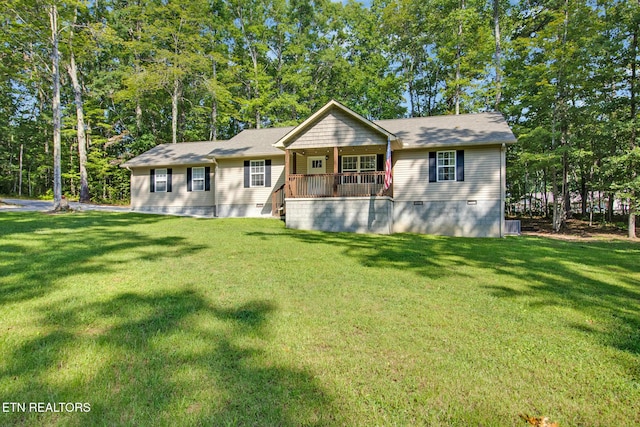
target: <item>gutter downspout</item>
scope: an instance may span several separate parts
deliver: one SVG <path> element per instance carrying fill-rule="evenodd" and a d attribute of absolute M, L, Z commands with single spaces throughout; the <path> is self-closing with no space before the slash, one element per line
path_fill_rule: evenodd
<path fill-rule="evenodd" d="M 214 166 L 213 177 L 213 181 L 214 191 L 213 189 L 214 202 L 213 206 L 214 210 L 214 217 L 216 218 L 218 217 L 217 200 L 218 202 L 217 184 L 218 164 L 214 157 L 211 160 Z"/>
<path fill-rule="evenodd" d="M 211 161 L 209 162 L 214 165 L 213 176 L 213 182 L 212 184 L 214 188 L 212 192 L 214 197 L 213 206 L 214 212 L 213 216 L 214 218 L 218 217 L 218 213 L 217 202 L 218 201 L 217 184 L 218 164 L 214 156 L 208 155 L 203 156 Z"/>
<path fill-rule="evenodd" d="M 501 192 L 500 194 L 501 202 L 500 227 L 500 237 L 504 237 L 505 219 L 505 213 L 506 191 L 506 144 L 502 143 L 500 151 L 500 181 Z"/>

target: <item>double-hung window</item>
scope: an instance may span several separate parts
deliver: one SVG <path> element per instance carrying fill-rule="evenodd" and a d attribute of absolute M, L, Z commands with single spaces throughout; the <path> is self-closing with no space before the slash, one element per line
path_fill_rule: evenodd
<path fill-rule="evenodd" d="M 155 169 L 155 178 L 154 176 L 155 184 L 155 192 L 167 192 L 167 169 Z"/>
<path fill-rule="evenodd" d="M 375 172 L 377 163 L 377 155 L 361 155 L 359 164 L 360 168 L 359 172 Z M 375 175 L 361 175 L 361 183 L 375 183 Z"/>
<path fill-rule="evenodd" d="M 373 155 L 364 155 L 342 156 L 342 172 L 346 174 L 352 173 L 375 172 L 377 164 L 377 157 L 374 153 Z M 375 183 L 375 175 L 368 176 L 357 175 L 353 176 L 348 175 L 343 177 L 343 184 L 356 183 Z"/>
<path fill-rule="evenodd" d="M 437 181 L 456 181 L 456 151 L 441 151 L 437 153 Z"/>
<path fill-rule="evenodd" d="M 192 170 L 192 191 L 205 191 L 205 167 L 193 167 Z"/>
<path fill-rule="evenodd" d="M 354 173 L 358 173 L 358 156 L 342 156 L 342 172 L 347 175 L 343 176 L 342 183 L 345 184 L 357 183 L 357 176 L 349 175 L 347 174 Z"/>
<path fill-rule="evenodd" d="M 261 187 L 265 186 L 265 160 L 250 160 L 250 187 Z"/>

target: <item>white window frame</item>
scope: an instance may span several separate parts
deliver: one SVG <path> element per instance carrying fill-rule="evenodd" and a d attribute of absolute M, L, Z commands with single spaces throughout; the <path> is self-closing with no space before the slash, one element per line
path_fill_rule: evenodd
<path fill-rule="evenodd" d="M 167 167 L 162 169 L 155 169 L 154 176 L 154 192 L 167 192 L 168 176 L 168 171 Z M 160 190 L 159 188 L 159 184 L 163 184 L 164 185 L 164 189 Z"/>
<path fill-rule="evenodd" d="M 342 173 L 376 172 L 377 166 L 377 154 L 367 154 L 365 155 L 342 155 Z M 361 176 L 355 177 L 344 176 L 342 180 L 342 184 L 372 183 L 375 179 L 375 177 L 365 177 Z M 355 168 L 345 168 L 345 160 L 349 159 L 350 164 L 355 157 Z M 366 161 L 370 161 L 373 166 L 368 168 L 364 166 Z"/>
<path fill-rule="evenodd" d="M 250 187 L 265 187 L 266 177 L 266 160 L 250 160 Z"/>
<path fill-rule="evenodd" d="M 436 176 L 437 182 L 441 182 L 456 181 L 457 179 L 456 173 L 457 161 L 456 150 L 449 150 L 447 151 L 438 151 L 436 157 L 436 163 L 437 167 Z"/>
<path fill-rule="evenodd" d="M 341 160 L 342 162 L 342 172 L 345 173 L 349 173 L 358 172 L 359 160 L 358 156 L 356 155 L 348 155 L 350 156 L 343 155 Z M 346 163 L 347 160 L 351 163 L 354 158 L 355 160 L 355 167 L 346 167 L 345 163 Z"/>
<path fill-rule="evenodd" d="M 376 172 L 377 166 L 377 154 L 371 155 L 363 155 L 359 156 L 359 172 Z M 369 175 L 367 176 L 360 176 L 360 183 L 366 183 L 371 184 L 375 183 L 375 176 Z M 369 162 L 370 167 L 365 167 L 365 162 Z"/>
<path fill-rule="evenodd" d="M 191 181 L 192 179 L 192 186 L 191 184 L 192 191 L 205 191 L 205 167 L 193 167 L 192 170 Z M 200 176 L 196 176 L 197 172 L 202 174 Z"/>

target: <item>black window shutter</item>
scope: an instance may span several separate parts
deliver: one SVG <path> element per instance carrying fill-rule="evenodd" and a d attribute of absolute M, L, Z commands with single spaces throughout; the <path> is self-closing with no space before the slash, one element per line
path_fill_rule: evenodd
<path fill-rule="evenodd" d="M 192 190 L 192 168 L 187 168 L 187 192 L 191 192 Z"/>
<path fill-rule="evenodd" d="M 155 192 L 155 169 L 150 169 L 150 192 Z"/>
<path fill-rule="evenodd" d="M 456 153 L 456 180 L 459 181 L 464 181 L 464 150 L 457 150 Z"/>
<path fill-rule="evenodd" d="M 436 152 L 429 152 L 429 182 L 436 182 L 437 180 L 436 156 Z"/>
<path fill-rule="evenodd" d="M 167 170 L 167 192 L 172 192 L 172 170 L 173 169 L 169 168 Z"/>
<path fill-rule="evenodd" d="M 250 161 L 245 159 L 244 164 L 244 188 L 249 188 L 250 186 Z"/>
<path fill-rule="evenodd" d="M 338 156 L 338 173 L 342 173 L 342 156 Z"/>
<path fill-rule="evenodd" d="M 264 183 L 265 181 L 265 187 L 271 187 L 271 159 L 267 159 L 266 161 L 265 159 L 265 178 Z"/>
<path fill-rule="evenodd" d="M 211 168 L 207 166 L 206 168 L 205 166 L 205 191 L 210 191 L 210 170 Z"/>
<path fill-rule="evenodd" d="M 385 155 L 383 154 L 377 154 L 377 166 L 376 170 L 379 171 L 384 171 L 385 167 L 384 165 L 385 163 Z"/>

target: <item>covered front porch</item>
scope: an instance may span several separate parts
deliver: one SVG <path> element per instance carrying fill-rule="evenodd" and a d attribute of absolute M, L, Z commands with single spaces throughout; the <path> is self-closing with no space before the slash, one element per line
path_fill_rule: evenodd
<path fill-rule="evenodd" d="M 345 230 L 389 233 L 389 221 L 393 197 L 393 188 L 389 185 L 385 186 L 385 163 L 388 151 L 400 147 L 399 138 L 362 116 L 332 100 L 324 107 L 280 139 L 274 146 L 285 151 L 284 183 L 274 194 L 274 211 L 281 216 L 286 213 L 287 226 L 294 228 L 338 231 Z"/>
<path fill-rule="evenodd" d="M 375 196 L 393 198 L 393 189 L 392 185 L 385 189 L 385 146 L 352 147 L 337 147 L 306 149 L 285 149 L 285 183 L 273 192 L 273 216 L 285 215 L 285 199 L 314 198 L 352 198 L 371 197 Z"/>
<path fill-rule="evenodd" d="M 385 145 L 374 145 L 362 147 L 336 147 L 305 149 L 285 149 L 285 198 L 345 197 L 394 196 L 392 187 L 384 189 L 385 167 Z"/>

